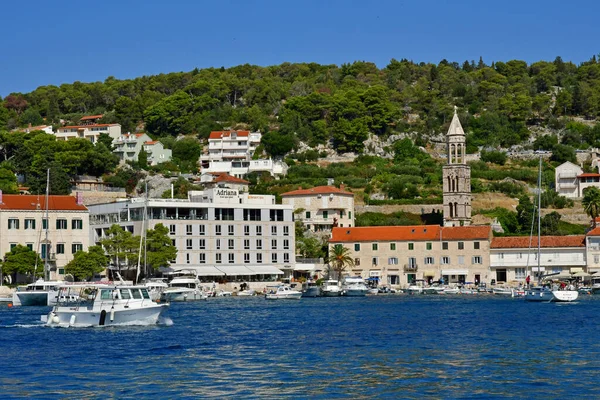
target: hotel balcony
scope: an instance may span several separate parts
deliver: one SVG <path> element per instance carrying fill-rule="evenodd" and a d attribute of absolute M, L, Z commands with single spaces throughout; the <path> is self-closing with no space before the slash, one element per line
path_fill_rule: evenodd
<path fill-rule="evenodd" d="M 418 268 L 418 265 L 416 264 L 405 264 L 404 267 L 404 272 L 408 272 L 413 273 L 417 272 Z"/>

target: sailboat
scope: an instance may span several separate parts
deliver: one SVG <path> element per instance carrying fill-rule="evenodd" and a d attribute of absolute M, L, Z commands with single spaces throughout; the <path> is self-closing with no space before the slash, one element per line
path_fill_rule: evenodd
<path fill-rule="evenodd" d="M 47 173 L 47 181 L 45 199 L 45 213 L 46 223 L 45 236 L 44 273 L 44 277 L 33 283 L 29 284 L 24 287 L 20 287 L 13 293 L 12 302 L 14 306 L 52 306 L 56 304 L 59 291 L 58 286 L 64 283 L 59 281 L 49 281 L 49 270 L 48 261 L 50 249 L 49 240 L 49 187 L 50 171 L 48 168 Z"/>
<path fill-rule="evenodd" d="M 538 285 L 534 287 L 526 289 L 524 297 L 526 301 L 537 302 L 571 302 L 576 300 L 579 294 L 577 290 L 562 290 L 554 289 L 548 286 L 541 285 L 542 278 L 540 274 L 541 270 L 541 188 L 542 158 L 540 155 L 539 165 L 537 192 L 538 195 L 537 202 L 537 263 Z"/>

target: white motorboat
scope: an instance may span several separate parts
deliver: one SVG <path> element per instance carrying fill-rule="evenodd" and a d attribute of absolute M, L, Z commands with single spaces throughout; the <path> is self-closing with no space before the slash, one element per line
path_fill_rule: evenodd
<path fill-rule="evenodd" d="M 411 284 L 409 286 L 406 290 L 407 294 L 424 294 L 424 283 L 425 281 L 421 279 L 417 279 L 419 280 L 416 280 Z"/>
<path fill-rule="evenodd" d="M 183 276 L 174 278 L 169 284 L 169 287 L 162 292 L 161 300 L 172 302 L 180 302 L 189 301 L 208 300 L 208 295 L 203 290 L 197 277 L 191 276 Z"/>
<path fill-rule="evenodd" d="M 150 294 L 151 299 L 155 301 L 160 300 L 162 293 L 170 286 L 162 279 L 148 279 L 144 284 L 148 290 L 149 296 Z"/>
<path fill-rule="evenodd" d="M 142 285 L 114 285 L 92 284 L 74 284 L 61 287 L 57 303 L 49 314 L 43 315 L 41 319 L 47 326 L 68 327 L 108 326 L 125 325 L 152 325 L 158 323 L 159 319 L 168 308 L 168 304 L 158 304 L 151 299 L 146 287 Z"/>
<path fill-rule="evenodd" d="M 280 285 L 274 290 L 272 289 L 265 294 L 265 298 L 270 300 L 285 299 L 300 299 L 302 296 L 302 292 L 291 289 L 288 285 Z"/>
<path fill-rule="evenodd" d="M 342 287 L 342 291 L 343 295 L 350 297 L 361 297 L 366 295 L 368 291 L 368 287 L 366 285 L 364 279 L 360 276 L 349 277 L 349 276 L 344 279 L 344 283 Z"/>
<path fill-rule="evenodd" d="M 256 294 L 255 290 L 247 289 L 245 290 L 239 291 L 237 292 L 237 296 L 242 296 L 242 297 L 246 296 L 247 297 L 251 296 L 255 296 Z"/>
<path fill-rule="evenodd" d="M 321 292 L 324 297 L 336 297 L 341 295 L 341 289 L 337 280 L 333 280 L 332 279 L 324 281 Z"/>
<path fill-rule="evenodd" d="M 41 279 L 33 283 L 29 284 L 23 287 L 19 287 L 12 295 L 12 302 L 14 306 L 51 306 L 56 305 L 58 293 L 58 287 L 65 283 L 61 281 L 45 281 Z"/>
<path fill-rule="evenodd" d="M 456 287 L 445 287 L 442 292 L 442 293 L 447 294 L 460 294 L 461 292 L 460 288 Z"/>
<path fill-rule="evenodd" d="M 379 293 L 379 289 L 377 288 L 368 288 L 367 294 L 370 295 L 377 295 Z"/>
<path fill-rule="evenodd" d="M 492 292 L 493 294 L 498 295 L 513 296 L 513 288 L 503 286 L 493 287 Z"/>

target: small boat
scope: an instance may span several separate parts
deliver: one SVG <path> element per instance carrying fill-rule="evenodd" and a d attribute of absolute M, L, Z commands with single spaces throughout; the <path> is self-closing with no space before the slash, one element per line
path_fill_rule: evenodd
<path fill-rule="evenodd" d="M 293 290 L 287 285 L 279 285 L 275 290 L 271 290 L 265 294 L 265 298 L 270 300 L 285 299 L 300 299 L 302 296 L 302 292 Z"/>
<path fill-rule="evenodd" d="M 60 287 L 58 301 L 49 314 L 40 316 L 47 326 L 66 327 L 111 326 L 120 325 L 152 325 L 158 323 L 159 319 L 168 308 L 168 304 L 158 304 L 151 299 L 146 287 L 142 285 L 115 285 L 93 284 L 74 284 Z"/>
<path fill-rule="evenodd" d="M 372 288 L 368 288 L 367 295 L 377 295 L 379 293 L 379 289 L 375 287 L 376 288 L 370 287 Z"/>
<path fill-rule="evenodd" d="M 207 300 L 208 296 L 203 290 L 197 277 L 191 276 L 183 276 L 174 278 L 169 284 L 169 287 L 162 292 L 161 300 L 169 302 L 181 302 L 188 301 Z"/>
<path fill-rule="evenodd" d="M 509 287 L 501 286 L 497 286 L 499 287 L 495 287 L 492 289 L 492 293 L 496 295 L 513 296 L 513 289 Z"/>
<path fill-rule="evenodd" d="M 321 287 L 317 286 L 316 282 L 312 280 L 308 280 L 302 284 L 302 297 L 320 297 L 321 295 Z"/>
<path fill-rule="evenodd" d="M 163 292 L 169 287 L 167 283 L 162 279 L 148 279 L 144 284 L 147 288 L 152 300 L 156 301 L 160 299 Z"/>
<path fill-rule="evenodd" d="M 446 294 L 459 294 L 461 293 L 460 288 L 456 287 L 447 287 L 443 289 L 443 293 Z"/>
<path fill-rule="evenodd" d="M 255 290 L 247 289 L 245 290 L 239 291 L 237 292 L 237 296 L 243 296 L 241 297 L 248 296 L 255 296 L 256 294 Z"/>
<path fill-rule="evenodd" d="M 12 299 L 13 306 L 51 306 L 56 305 L 58 293 L 58 287 L 65 283 L 61 281 L 45 281 L 41 279 L 35 282 L 22 287 L 17 288 L 17 291 L 13 292 Z"/>
<path fill-rule="evenodd" d="M 322 295 L 325 297 L 336 297 L 341 295 L 341 289 L 337 280 L 333 280 L 329 279 L 331 280 L 327 280 L 323 283 L 322 290 Z"/>
<path fill-rule="evenodd" d="M 424 282 L 426 282 L 422 279 L 418 279 L 413 282 L 405 291 L 409 294 L 424 294 Z"/>
<path fill-rule="evenodd" d="M 361 297 L 366 295 L 368 291 L 368 287 L 367 287 L 363 278 L 359 276 L 355 276 L 353 277 L 346 277 L 344 280 L 344 284 L 342 287 L 342 291 L 343 295 L 350 297 Z"/>

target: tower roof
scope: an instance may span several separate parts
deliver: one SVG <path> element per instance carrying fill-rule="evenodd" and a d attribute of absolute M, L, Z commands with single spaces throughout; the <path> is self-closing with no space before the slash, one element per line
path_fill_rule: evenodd
<path fill-rule="evenodd" d="M 457 114 L 457 108 L 455 105 L 454 111 L 454 115 L 447 133 L 447 136 L 465 136 L 465 134 Z"/>

